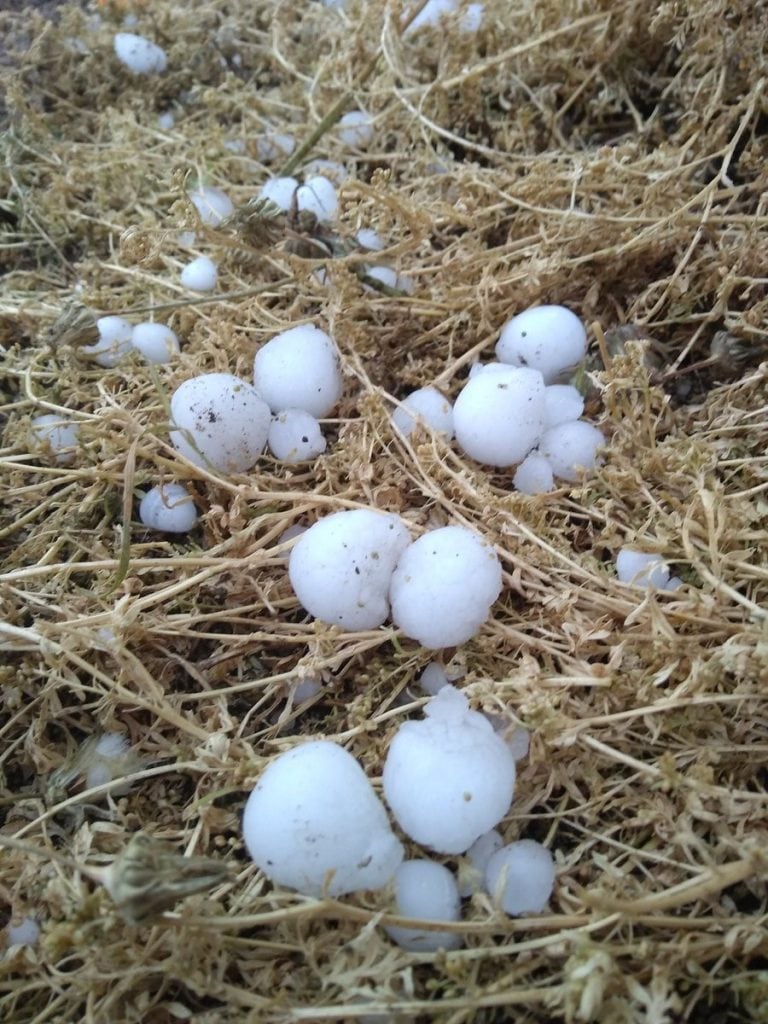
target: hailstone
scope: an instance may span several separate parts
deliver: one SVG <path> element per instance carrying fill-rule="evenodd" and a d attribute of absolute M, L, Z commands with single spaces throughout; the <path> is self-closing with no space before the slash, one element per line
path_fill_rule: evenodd
<path fill-rule="evenodd" d="M 327 333 L 310 324 L 295 327 L 278 334 L 259 349 L 254 360 L 254 386 L 275 414 L 290 408 L 304 409 L 317 419 L 327 416 L 341 397 L 342 381 L 337 348 Z"/>
<path fill-rule="evenodd" d="M 436 862 L 424 859 L 405 861 L 399 866 L 394 876 L 396 909 L 398 915 L 422 920 L 452 922 L 460 919 L 460 899 L 457 883 L 454 876 L 448 868 Z M 453 932 L 444 932 L 398 926 L 386 926 L 387 933 L 401 948 L 416 952 L 458 949 L 462 942 L 461 936 Z"/>
<path fill-rule="evenodd" d="M 505 370 L 486 368 L 467 382 L 455 401 L 453 415 L 457 443 L 464 453 L 480 462 L 500 467 L 510 466 L 519 463 L 538 442 L 544 428 L 545 400 L 545 388 L 542 376 L 537 370 L 511 367 Z"/>
<path fill-rule="evenodd" d="M 499 361 L 513 365 L 532 368 L 540 371 L 546 383 L 551 384 L 567 371 L 572 369 L 584 358 L 587 348 L 587 336 L 583 324 L 575 314 L 563 306 L 553 305 L 542 305 L 529 308 L 508 321 L 502 329 L 499 341 L 496 346 L 496 353 Z"/>
<path fill-rule="evenodd" d="M 507 914 L 514 915 L 542 912 L 546 907 L 554 887 L 555 873 L 554 860 L 549 850 L 535 840 L 520 840 L 503 847 L 491 856 L 485 868 L 485 889 Z"/>

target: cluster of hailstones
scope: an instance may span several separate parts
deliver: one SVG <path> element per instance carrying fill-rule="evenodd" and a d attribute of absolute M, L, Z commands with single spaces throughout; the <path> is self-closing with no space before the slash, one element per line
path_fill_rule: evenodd
<path fill-rule="evenodd" d="M 271 761 L 247 799 L 243 820 L 244 841 L 252 859 L 274 883 L 313 897 L 336 897 L 358 890 L 378 890 L 392 884 L 397 915 L 438 924 L 460 921 L 461 897 L 483 888 L 499 908 L 512 915 L 542 912 L 548 904 L 555 882 L 555 863 L 549 849 L 528 838 L 505 844 L 495 827 L 506 816 L 513 798 L 516 775 L 514 754 L 483 714 L 470 709 L 464 694 L 447 684 L 426 704 L 424 720 L 405 721 L 396 732 L 387 751 L 382 780 L 384 799 L 402 832 L 429 852 L 447 856 L 466 855 L 461 886 L 448 866 L 428 857 L 405 860 L 403 846 L 392 829 L 387 812 L 356 759 L 340 745 L 324 740 L 303 742 Z M 416 952 L 458 948 L 463 942 L 460 929 L 387 926 L 389 936 L 402 947 Z"/>

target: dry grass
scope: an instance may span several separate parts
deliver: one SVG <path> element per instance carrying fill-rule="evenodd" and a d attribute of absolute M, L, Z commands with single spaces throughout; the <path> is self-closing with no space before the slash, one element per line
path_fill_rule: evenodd
<path fill-rule="evenodd" d="M 34 16 L 4 15 L 8 125 L 2 143 L 0 310 L 3 504 L 0 521 L 2 835 L 18 844 L 0 851 L 0 896 L 6 916 L 37 916 L 43 937 L 0 961 L 0 1017 L 9 1022 L 350 1021 L 377 1010 L 401 1021 L 646 1023 L 768 1021 L 766 879 L 768 389 L 766 383 L 768 124 L 764 9 L 752 3 L 486 3 L 485 27 L 474 37 L 451 26 L 404 41 L 396 3 L 350 0 L 345 15 L 308 2 L 158 0 L 135 6 L 139 30 L 169 48 L 169 73 L 135 80 L 116 64 L 110 42 L 128 4 L 104 3 L 100 21 L 69 3 L 55 25 Z M 550 915 L 508 920 L 477 895 L 465 909 L 465 948 L 452 954 L 409 954 L 393 946 L 378 925 L 390 906 L 382 893 L 322 903 L 272 888 L 244 857 L 237 820 L 247 791 L 271 756 L 309 734 L 342 741 L 376 781 L 396 723 L 417 709 L 397 700 L 433 656 L 387 629 L 348 635 L 310 621 L 297 606 L 286 578 L 283 530 L 336 509 L 369 506 L 400 512 L 415 530 L 452 521 L 477 527 L 497 545 L 508 585 L 484 631 L 457 653 L 473 704 L 533 730 L 505 835 L 538 837 L 556 852 L 559 877 Z M 510 476 L 470 463 L 439 440 L 402 441 L 389 427 L 390 398 L 434 380 L 455 396 L 473 359 L 488 356 L 502 322 L 525 306 L 548 301 L 567 303 L 594 326 L 584 384 L 608 442 L 605 465 L 584 483 L 535 500 L 511 491 Z M 327 263 L 327 287 L 286 241 L 248 241 L 232 226 L 198 233 L 198 247 L 221 263 L 221 298 L 190 301 L 177 276 L 190 254 L 177 233 L 196 224 L 183 190 L 198 177 L 245 204 L 275 167 L 258 164 L 256 142 L 268 122 L 306 141 L 340 100 L 376 115 L 376 142 L 368 153 L 344 154 L 326 124 L 311 155 L 346 159 L 354 172 L 342 189 L 341 242 L 363 224 L 378 228 L 390 245 L 382 259 L 416 281 L 414 296 L 363 293 L 356 252 Z M 297 471 L 264 458 L 251 474 L 225 479 L 184 464 L 167 442 L 167 396 L 182 379 L 215 368 L 248 376 L 257 345 L 304 318 L 334 334 L 348 379 L 326 456 Z M 141 829 L 189 855 L 228 862 L 232 873 L 145 923 L 127 924 L 93 876 Z M 104 371 L 80 359 L 76 336 L 52 328 L 73 303 L 142 320 L 151 306 L 184 338 L 180 361 L 152 372 L 136 358 Z M 186 481 L 204 513 L 190 538 L 159 539 L 136 523 L 134 492 L 159 478 Z M 127 733 L 137 754 L 128 795 L 84 790 L 73 758 L 84 739 L 104 729 Z M 675 594 L 641 593 L 616 582 L 612 558 L 626 542 L 664 553 L 687 585 Z M 30 446 L 29 417 L 65 409 L 79 420 L 83 445 L 73 466 L 59 466 Z M 309 672 L 328 684 L 309 709 L 292 707 L 291 686 Z M 173 107 L 175 128 L 158 129 L 157 113 Z"/>

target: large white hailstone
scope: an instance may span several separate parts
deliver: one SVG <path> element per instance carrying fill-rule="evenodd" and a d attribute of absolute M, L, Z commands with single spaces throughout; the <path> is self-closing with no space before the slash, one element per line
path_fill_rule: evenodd
<path fill-rule="evenodd" d="M 499 341 L 496 346 L 497 357 L 502 362 L 536 369 L 541 372 L 547 385 L 553 383 L 566 371 L 572 369 L 584 358 L 587 348 L 587 336 L 583 324 L 575 314 L 563 306 L 553 305 L 543 305 L 530 308 L 509 320 L 502 329 Z"/>
<path fill-rule="evenodd" d="M 351 630 L 373 629 L 381 625 L 389 614 L 388 592 L 395 564 L 412 539 L 400 517 L 367 509 L 356 509 L 334 513 L 319 520 L 301 536 L 291 552 L 289 562 L 289 577 L 295 593 L 302 606 L 312 615 L 325 622 Z"/>
<path fill-rule="evenodd" d="M 268 446 L 275 458 L 290 464 L 311 460 L 326 450 L 326 440 L 322 433 L 317 419 L 302 409 L 287 409 L 280 413 L 273 419 L 269 429 Z"/>
<path fill-rule="evenodd" d="M 181 282 L 185 287 L 198 292 L 206 292 L 211 291 L 215 288 L 218 278 L 218 270 L 216 264 L 208 257 L 203 255 L 196 258 L 184 267 L 180 276 Z"/>
<path fill-rule="evenodd" d="M 415 430 L 418 422 L 422 422 L 436 432 L 446 435 L 448 439 L 453 438 L 453 412 L 451 402 L 439 391 L 433 387 L 426 387 L 417 390 L 408 395 L 392 415 L 393 424 L 403 435 L 408 436 Z"/>
<path fill-rule="evenodd" d="M 452 686 L 446 686 L 427 703 L 424 720 L 403 722 L 391 742 L 383 770 L 384 796 L 400 826 L 411 839 L 437 852 L 449 854 L 463 853 L 482 835 L 498 824 L 509 810 L 515 786 L 515 763 L 509 750 L 482 714 L 469 710 L 467 699 Z"/>
<path fill-rule="evenodd" d="M 500 594 L 502 587 L 501 565 L 493 547 L 473 531 L 461 526 L 448 526 L 428 532 L 408 547 L 399 559 L 391 580 L 390 595 L 393 622 L 408 636 L 431 650 L 460 645 L 474 636 L 489 616 L 491 607 Z"/>
<path fill-rule="evenodd" d="M 362 110 L 351 110 L 340 118 L 338 135 L 341 142 L 347 146 L 360 149 L 366 148 L 372 142 L 374 133 L 373 120 L 369 114 Z"/>
<path fill-rule="evenodd" d="M 575 482 L 580 478 L 582 470 L 591 470 L 599 464 L 598 450 L 605 444 L 605 438 L 601 431 L 586 421 L 579 420 L 571 422 L 563 423 L 544 432 L 539 445 L 540 452 L 550 463 L 555 476 L 570 482 Z"/>
<path fill-rule="evenodd" d="M 220 189 L 210 186 L 201 186 L 195 190 L 189 192 L 188 196 L 195 207 L 203 224 L 212 227 L 217 227 L 228 217 L 234 213 L 235 207 L 230 198 Z"/>
<path fill-rule="evenodd" d="M 448 868 L 434 861 L 420 859 L 402 862 L 394 876 L 396 911 L 399 916 L 435 922 L 454 922 L 460 919 L 460 897 L 455 877 Z M 439 949 L 452 950 L 461 947 L 462 939 L 458 933 L 394 926 L 387 926 L 385 930 L 392 940 L 400 947 L 413 952 L 433 952 Z"/>
<path fill-rule="evenodd" d="M 161 47 L 146 38 L 136 34 L 124 32 L 119 32 L 114 36 L 113 43 L 114 51 L 119 61 L 135 74 L 144 74 L 161 73 L 167 69 L 167 55 Z"/>
<path fill-rule="evenodd" d="M 555 878 L 554 860 L 549 850 L 541 844 L 533 840 L 520 840 L 503 847 L 491 856 L 485 870 L 485 888 L 494 901 L 508 914 L 516 916 L 527 913 L 539 913 L 545 909 L 552 894 Z"/>
<path fill-rule="evenodd" d="M 548 459 L 536 451 L 532 451 L 518 466 L 513 478 L 513 485 L 520 492 L 529 495 L 536 495 L 550 492 L 554 487 L 554 476 L 551 464 Z"/>
<path fill-rule="evenodd" d="M 306 324 L 285 331 L 273 338 L 259 349 L 254 359 L 254 385 L 275 414 L 290 408 L 303 409 L 319 419 L 327 415 L 339 400 L 342 390 L 342 380 L 337 349 L 328 334 L 311 324 Z"/>
<path fill-rule="evenodd" d="M 617 575 L 620 582 L 640 587 L 653 587 L 659 589 L 666 589 L 670 580 L 670 570 L 661 554 L 642 552 L 628 547 L 624 547 L 619 550 L 616 560 Z"/>
<path fill-rule="evenodd" d="M 99 334 L 99 340 L 93 345 L 81 348 L 82 353 L 93 357 L 95 362 L 99 365 L 108 368 L 113 367 L 132 350 L 132 336 L 133 326 L 127 321 L 121 317 L 113 315 L 97 318 L 96 324 Z"/>
<path fill-rule="evenodd" d="M 79 425 L 64 414 L 44 414 L 31 419 L 31 429 L 35 440 L 41 445 L 50 449 L 57 463 L 61 465 L 67 465 L 73 463 L 76 457 L 79 440 Z"/>
<path fill-rule="evenodd" d="M 262 187 L 259 194 L 261 198 L 268 199 L 282 210 L 287 212 L 292 208 L 296 191 L 299 186 L 298 180 L 292 177 L 276 177 L 268 180 Z"/>
<path fill-rule="evenodd" d="M 158 364 L 169 363 L 180 351 L 180 345 L 178 337 L 173 330 L 162 324 L 151 322 L 147 322 L 134 326 L 132 334 L 132 343 L 135 349 L 149 362 Z"/>
<path fill-rule="evenodd" d="M 320 222 L 329 222 L 335 219 L 338 209 L 338 200 L 335 187 L 329 179 L 321 175 L 309 178 L 296 192 L 296 204 L 299 210 L 307 211 L 314 214 Z"/>
<path fill-rule="evenodd" d="M 379 889 L 389 882 L 403 859 L 403 848 L 392 832 L 386 813 L 358 762 L 343 747 L 328 741 L 309 741 L 280 755 L 268 766 L 247 800 L 243 820 L 243 834 L 246 847 L 253 860 L 275 884 L 295 889 L 306 895 L 319 897 L 325 893 L 334 898 L 359 889 Z"/>
<path fill-rule="evenodd" d="M 271 418 L 268 405 L 251 385 L 235 376 L 227 373 L 209 373 L 187 380 L 176 389 L 171 400 L 171 416 L 174 427 L 170 434 L 170 441 L 180 453 L 195 465 L 228 473 L 242 472 L 252 467 L 264 450 Z"/>
<path fill-rule="evenodd" d="M 499 467 L 511 466 L 522 461 L 539 440 L 544 428 L 545 388 L 542 376 L 537 370 L 509 367 L 507 371 L 485 369 L 467 382 L 454 403 L 454 427 L 457 441 L 463 452 L 478 461 Z"/>
<path fill-rule="evenodd" d="M 483 884 L 486 867 L 492 855 L 504 845 L 502 836 L 496 829 L 492 829 L 479 837 L 466 852 L 467 865 L 461 873 L 460 895 L 464 898 L 481 888 Z"/>
<path fill-rule="evenodd" d="M 579 390 L 571 385 L 550 385 L 545 388 L 545 402 L 544 425 L 546 430 L 564 423 L 579 420 L 584 410 L 584 400 Z"/>
<path fill-rule="evenodd" d="M 197 524 L 198 518 L 197 510 L 191 494 L 182 484 L 166 483 L 152 487 L 142 498 L 139 508 L 139 518 L 144 525 L 151 529 L 173 533 L 187 533 Z"/>

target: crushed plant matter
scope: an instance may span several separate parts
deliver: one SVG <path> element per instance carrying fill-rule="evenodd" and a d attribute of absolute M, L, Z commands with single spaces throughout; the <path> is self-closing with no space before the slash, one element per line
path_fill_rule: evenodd
<path fill-rule="evenodd" d="M 768 612 L 768 130 L 764 5 L 745 2 L 446 2 L 214 0 L 14 3 L 0 11 L 0 730 L 0 845 L 0 895 L 0 1020 L 261 1023 L 382 1019 L 421 1024 L 660 1024 L 765 1022 Z M 408 864 L 433 858 L 469 895 L 425 921 L 402 916 L 426 904 L 399 898 L 394 886 L 300 892 L 250 859 L 241 833 L 245 801 L 271 766 L 309 741 L 332 741 L 354 758 L 378 798 L 393 736 L 425 722 L 419 679 L 430 664 L 430 687 L 448 679 L 502 737 L 531 737 L 496 829 L 502 846 L 533 841 L 552 854 L 553 893 L 512 918 L 463 853 L 429 853 L 388 818 Z M 331 516 L 392 515 L 404 547 L 445 527 L 469 529 L 500 561 L 501 591 L 454 647 L 429 650 L 397 626 L 387 582 L 401 553 L 360 540 L 358 562 L 311 560 L 312 592 L 289 579 Z M 512 368 L 490 369 L 505 326 L 533 307 L 565 307 L 583 326 L 553 364 L 549 342 L 511 336 Z M 77 758 L 93 737 L 123 737 L 131 758 L 98 787 Z M 323 422 L 287 441 L 301 461 L 283 461 L 267 448 L 273 412 L 300 407 Z M 425 388 L 456 412 L 455 424 L 402 429 L 410 395 Z M 150 362 L 130 342 L 140 324 L 162 325 L 182 342 L 170 362 Z M 267 368 L 271 395 L 256 394 L 276 338 L 307 329 L 333 343 L 299 347 Z M 155 506 L 157 530 L 141 522 L 142 496 L 171 485 L 190 497 Z M 529 378 L 542 358 L 528 413 L 494 386 Z M 443 643 L 443 607 L 425 586 L 416 610 Z M 115 903 L 97 882 L 103 864 L 123 865 Z M 622 550 L 652 557 L 622 582 L 615 560 Z M 521 443 L 476 448 L 478 414 L 487 446 L 516 423 Z M 443 934 L 402 949 L 386 929 Z M 171 507 L 197 521 L 186 533 L 163 527 Z M 31 944 L 6 944 L 24 921 L 40 930 Z M 323 683 L 303 702 L 298 689 L 311 679 Z M 509 423 L 488 417 L 490 395 Z M 212 399 L 194 380 L 224 386 Z"/>

